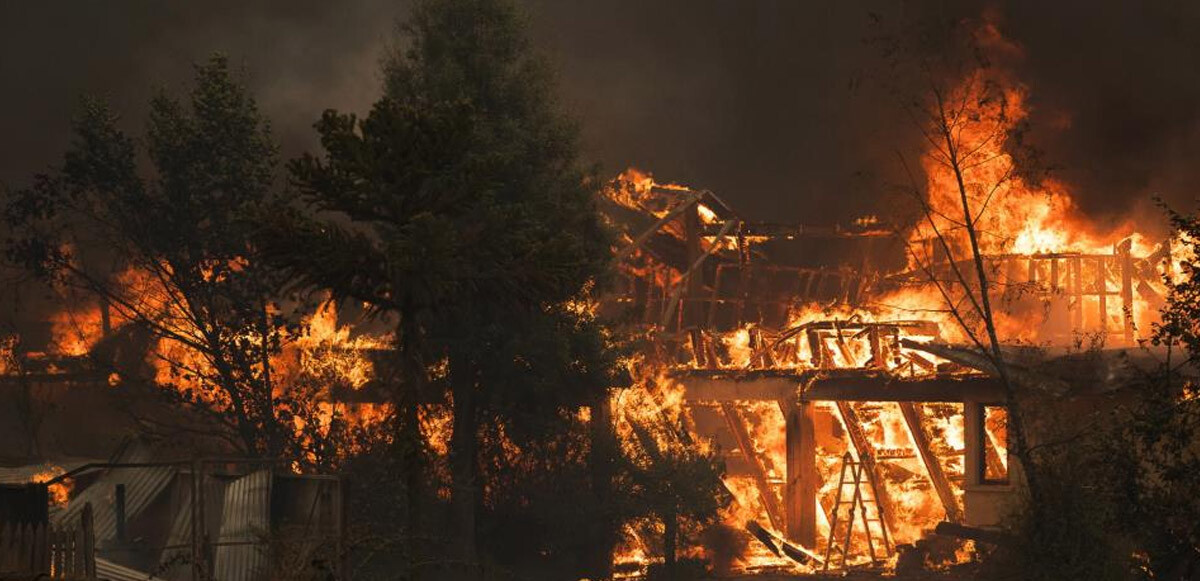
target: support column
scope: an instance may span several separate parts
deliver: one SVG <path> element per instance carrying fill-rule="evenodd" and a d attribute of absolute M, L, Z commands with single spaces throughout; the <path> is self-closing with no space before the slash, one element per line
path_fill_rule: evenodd
<path fill-rule="evenodd" d="M 786 460 L 787 480 L 785 485 L 786 531 L 788 539 L 810 550 L 816 550 L 817 473 L 813 402 L 780 402 L 785 414 L 787 455 Z"/>
<path fill-rule="evenodd" d="M 1131 251 L 1131 239 L 1127 239 L 1116 246 L 1116 252 L 1119 257 L 1121 273 L 1121 299 L 1125 345 L 1134 345 L 1135 337 L 1133 310 L 1135 306 L 1133 296 L 1133 273 L 1134 269 Z"/>
<path fill-rule="evenodd" d="M 963 403 L 964 423 L 964 488 L 968 490 L 980 485 L 983 472 L 981 464 L 986 461 L 985 453 L 983 448 L 982 417 L 981 404 L 973 401 L 968 401 Z"/>
<path fill-rule="evenodd" d="M 704 268 L 701 264 L 696 270 L 690 274 L 684 283 L 686 287 L 679 307 L 682 313 L 682 324 L 684 328 L 699 326 L 706 320 L 698 300 L 702 292 L 704 283 Z M 701 240 L 701 230 L 702 226 L 699 214 L 698 203 L 692 205 L 683 214 L 685 241 L 688 266 L 697 264 L 703 255 L 704 251 Z"/>

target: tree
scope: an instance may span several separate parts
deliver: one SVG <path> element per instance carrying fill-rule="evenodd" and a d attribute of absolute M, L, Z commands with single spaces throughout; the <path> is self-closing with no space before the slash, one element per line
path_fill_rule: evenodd
<path fill-rule="evenodd" d="M 121 377 L 122 381 L 152 380 L 168 388 L 163 392 L 206 418 L 203 430 L 240 453 L 279 457 L 289 450 L 291 402 L 278 392 L 270 358 L 279 351 L 286 325 L 273 298 L 279 279 L 256 259 L 245 218 L 271 196 L 276 150 L 265 121 L 244 88 L 231 77 L 226 59 L 218 56 L 196 67 L 195 86 L 186 104 L 163 93 L 152 100 L 144 148 L 117 127 L 117 117 L 98 101 L 86 100 L 61 171 L 37 177 L 32 187 L 15 192 L 7 201 L 5 216 L 13 232 L 8 242 L 8 257 L 48 282 L 98 297 L 112 324 L 145 331 L 156 344 L 151 370 L 119 370 L 136 377 Z M 141 172 L 138 157 L 144 153 L 152 171 Z M 156 418 L 141 418 L 165 429 Z"/>
<path fill-rule="evenodd" d="M 1102 454 L 1105 422 L 1090 422 L 1078 414 L 1066 427 L 1057 414 L 1080 412 L 1056 401 L 1038 401 L 1039 375 L 1015 368 L 1004 348 L 1000 328 L 1005 316 L 999 301 L 1037 287 L 1037 281 L 1007 280 L 999 255 L 1069 251 L 1068 240 L 1057 238 L 1037 211 L 1053 214 L 1066 196 L 1026 139 L 1025 89 L 1000 63 L 1020 56 L 1020 49 L 1003 38 L 994 22 L 987 20 L 934 21 L 883 42 L 889 69 L 896 74 L 892 87 L 917 131 L 922 148 L 923 183 L 905 155 L 899 155 L 908 182 L 904 189 L 919 208 L 914 235 L 908 239 L 909 261 L 942 299 L 946 316 L 968 348 L 954 350 L 999 379 L 1004 392 L 1009 454 L 1019 462 L 1023 503 L 1006 522 L 1016 537 L 1011 546 L 993 553 L 988 563 L 995 578 L 1046 579 L 1127 579 L 1128 547 L 1112 515 L 1120 513 L 1120 492 L 1107 485 L 1119 479 L 1104 465 L 1121 456 L 1114 448 Z M 1034 400 L 1038 403 L 1036 415 L 1028 413 Z"/>
<path fill-rule="evenodd" d="M 1167 350 L 1162 366 L 1139 388 L 1137 399 L 1114 425 L 1114 436 L 1104 454 L 1111 481 L 1120 494 L 1115 510 L 1120 517 L 1115 530 L 1133 538 L 1139 550 L 1141 578 L 1178 579 L 1194 577 L 1200 570 L 1200 500 L 1194 492 L 1200 485 L 1200 398 L 1196 393 L 1196 371 L 1200 355 L 1200 265 L 1195 258 L 1196 240 L 1200 233 L 1200 217 L 1169 211 L 1170 220 L 1184 246 L 1168 257 L 1164 277 L 1168 290 L 1167 303 L 1161 312 L 1161 322 L 1155 325 L 1151 343 Z"/>
<path fill-rule="evenodd" d="M 891 75 L 891 89 L 919 135 L 928 180 L 923 185 L 904 153 L 897 154 L 908 182 L 902 189 L 919 205 L 919 215 L 907 247 L 910 261 L 945 301 L 943 311 L 1004 388 L 1010 454 L 1018 460 L 1030 494 L 1034 511 L 1040 510 L 1037 466 L 1030 452 L 1018 383 L 1012 378 L 997 328 L 996 288 L 1000 286 L 995 265 L 989 264 L 988 255 L 1010 251 L 1015 239 L 1003 218 L 1020 213 L 1012 211 L 1036 198 L 1046 174 L 1038 155 L 1023 139 L 1026 128 L 1021 115 L 1022 89 L 992 61 L 1017 51 L 990 22 L 934 20 L 900 35 L 883 35 L 878 39 Z"/>
<path fill-rule="evenodd" d="M 404 441 L 417 442 L 415 405 L 431 387 L 430 369 L 444 369 L 454 416 L 450 458 L 457 556 L 469 569 L 477 566 L 477 509 L 484 500 L 480 484 L 481 442 L 493 449 L 500 443 L 480 437 L 500 429 L 508 436 L 523 434 L 530 440 L 551 439 L 560 428 L 544 425 L 545 418 L 561 418 L 564 410 L 601 401 L 616 372 L 599 327 L 586 316 L 590 289 L 603 278 L 610 253 L 609 237 L 601 225 L 595 207 L 596 182 L 578 160 L 576 129 L 555 110 L 550 72 L 529 46 L 520 15 L 508 0 L 431 0 L 419 3 L 401 32 L 404 44 L 385 64 L 386 89 L 365 119 L 328 110 L 317 125 L 325 153 L 322 157 L 307 155 L 290 164 L 293 180 L 308 211 L 275 212 L 263 236 L 275 260 L 305 286 L 331 289 L 335 296 L 363 301 L 377 313 L 396 314 L 405 389 L 395 393 Z"/>

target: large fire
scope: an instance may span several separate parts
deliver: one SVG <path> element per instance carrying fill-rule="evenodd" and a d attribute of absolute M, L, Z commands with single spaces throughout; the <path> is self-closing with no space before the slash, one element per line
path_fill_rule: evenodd
<path fill-rule="evenodd" d="M 939 523 L 963 511 L 966 435 L 962 402 L 814 401 L 812 413 L 817 461 L 816 548 L 789 543 L 784 491 L 788 475 L 786 401 L 693 401 L 677 378 L 683 372 L 788 372 L 797 378 L 851 370 L 909 379 L 970 372 L 962 366 L 913 347 L 913 342 L 966 345 L 973 329 L 951 310 L 978 280 L 965 265 L 958 290 L 943 282 L 972 257 L 964 223 L 974 223 L 997 303 L 996 323 L 1002 340 L 1065 348 L 1088 336 L 1127 346 L 1145 337 L 1165 293 L 1162 278 L 1170 275 L 1171 242 L 1153 243 L 1130 224 L 1100 229 L 1079 212 L 1068 183 L 1023 171 L 1010 139 L 1027 117 L 1028 88 L 983 69 L 972 72 L 931 106 L 942 115 L 943 142 L 934 126 L 912 187 L 924 206 L 921 217 L 899 234 L 908 252 L 906 272 L 883 273 L 858 288 L 855 300 L 818 300 L 805 296 L 787 296 L 780 324 L 767 325 L 739 313 L 736 328 L 720 330 L 686 316 L 695 305 L 707 299 L 710 316 L 739 299 L 719 294 L 720 271 L 705 288 L 703 258 L 723 254 L 745 264 L 772 236 L 743 230 L 713 195 L 676 184 L 659 184 L 647 173 L 630 169 L 606 191 L 608 201 L 654 225 L 646 234 L 624 232 L 617 253 L 620 270 L 639 282 L 645 332 L 656 346 L 629 360 L 634 385 L 616 391 L 609 405 L 622 454 L 640 463 L 684 453 L 736 455 L 742 467 L 721 478 L 732 501 L 719 512 L 724 525 L 755 537 L 734 559 L 735 568 L 812 572 L 825 567 L 823 548 L 841 541 L 835 528 L 848 464 L 864 468 L 860 507 L 879 519 L 877 528 L 852 527 L 844 565 L 894 565 L 896 546 L 918 543 Z M 270 367 L 274 398 L 315 401 L 315 413 L 291 416 L 295 435 L 307 447 L 340 424 L 363 428 L 380 425 L 392 412 L 390 405 L 360 396 L 378 376 L 371 354 L 392 347 L 391 335 L 363 333 L 339 320 L 336 305 L 327 301 L 303 318 L 295 329 L 278 330 L 281 347 L 261 364 Z M 131 269 L 115 277 L 122 290 L 118 301 L 75 300 L 52 318 L 52 355 L 85 356 L 103 339 L 134 320 L 134 312 L 155 312 L 176 337 L 156 338 L 147 358 L 157 385 L 196 396 L 221 411 L 232 405 L 227 395 L 206 386 L 217 373 L 212 359 L 189 342 L 199 338 L 170 292 L 151 274 Z M 640 572 L 664 553 L 649 536 L 665 534 L 661 523 L 628 523 L 615 559 L 627 571 Z M 986 476 L 999 480 L 1008 477 L 1004 409 L 990 407 L 985 418 Z M 427 405 L 417 414 L 430 450 L 446 457 L 452 418 L 446 405 Z M 644 247 L 654 234 L 695 245 L 682 263 L 667 264 Z M 719 439 L 699 429 L 699 410 L 723 420 L 736 450 L 723 450 Z M 881 220 L 870 216 L 833 235 L 879 234 Z M 11 341 L 4 346 L 6 370 L 17 370 Z M 869 547 L 879 544 L 888 558 L 877 564 Z M 680 555 L 703 554 L 702 547 L 684 544 Z M 55 502 L 64 502 L 69 489 L 55 488 Z M 250 333 L 236 339 L 262 343 L 266 338 Z M 994 29 L 984 28 L 992 42 L 1003 42 Z"/>
<path fill-rule="evenodd" d="M 921 218 L 901 235 L 908 250 L 908 272 L 885 276 L 902 283 L 880 285 L 859 303 L 793 301 L 780 329 L 744 322 L 731 332 L 684 326 L 688 304 L 670 301 L 696 274 L 657 264 L 643 256 L 645 236 L 625 235 L 626 273 L 646 282 L 642 295 L 655 308 L 677 309 L 679 314 L 647 316 L 665 338 L 680 343 L 682 355 L 667 360 L 641 359 L 643 384 L 623 393 L 614 403 L 619 423 L 671 418 L 662 425 L 691 425 L 698 408 L 714 409 L 748 440 L 739 457 L 752 456 L 750 473 L 727 473 L 723 481 L 734 502 L 721 515 L 728 527 L 765 531 L 766 541 L 752 544 L 738 557 L 741 569 L 780 568 L 806 572 L 822 568 L 821 557 L 790 558 L 766 545 L 788 538 L 782 520 L 782 483 L 786 478 L 785 418 L 776 402 L 742 401 L 731 404 L 690 400 L 672 378 L 671 369 L 744 370 L 878 370 L 895 376 L 922 377 L 956 369 L 955 365 L 929 353 L 907 347 L 901 340 L 967 345 L 970 329 L 947 307 L 978 287 L 964 221 L 973 220 L 989 278 L 989 291 L 998 305 L 996 321 L 1001 340 L 1061 349 L 1084 344 L 1133 345 L 1146 337 L 1165 296 L 1164 276 L 1170 276 L 1171 242 L 1153 243 L 1130 223 L 1101 229 L 1078 210 L 1068 183 L 1027 171 L 1010 148 L 1027 113 L 1027 88 L 982 68 L 971 73 L 931 107 L 942 113 L 948 140 L 939 141 L 935 126 L 913 188 L 923 203 Z M 965 432 L 963 403 L 821 402 L 816 402 L 818 472 L 817 547 L 827 546 L 845 457 L 868 466 L 878 485 L 864 488 L 864 507 L 884 506 L 887 538 L 855 528 L 845 564 L 871 564 L 867 543 L 912 544 L 927 536 L 936 524 L 963 510 Z M 646 173 L 632 169 L 615 180 L 608 197 L 619 205 L 658 218 L 659 233 L 686 243 L 686 220 L 676 218 L 693 196 L 703 234 L 698 249 L 707 255 L 726 250 L 743 261 L 765 237 L 726 230 L 714 232 L 723 220 L 702 194 L 680 185 L 659 185 Z M 1005 409 L 988 406 L 984 422 L 985 480 L 1007 480 Z M 655 552 L 642 539 L 632 538 L 617 559 L 642 564 L 653 561 Z M 625 446 L 638 449 L 645 437 L 627 428 L 618 430 Z M 948 283 L 955 263 L 963 269 L 958 289 Z M 709 288 L 711 309 L 721 308 L 720 288 Z M 984 27 L 985 42 L 1004 43 L 993 27 Z M 696 445 L 712 450 L 716 440 L 699 435 Z M 969 558 L 969 550 L 961 547 L 951 560 Z M 945 495 L 938 492 L 939 480 L 949 484 Z"/>
<path fill-rule="evenodd" d="M 390 348 L 392 335 L 363 332 L 339 321 L 337 305 L 326 300 L 302 318 L 295 327 L 281 325 L 268 330 L 276 336 L 264 339 L 261 331 L 248 331 L 224 341 L 254 346 L 277 340 L 279 349 L 273 349 L 268 358 L 250 366 L 265 381 L 269 380 L 272 398 L 290 420 L 301 449 L 313 450 L 316 446 L 314 439 L 326 438 L 335 426 L 352 433 L 377 426 L 391 414 L 390 405 L 369 397 L 353 397 L 351 393 L 363 390 L 377 375 L 372 353 Z M 155 384 L 219 411 L 230 411 L 234 404 L 228 391 L 219 387 L 222 377 L 212 351 L 206 350 L 208 338 L 197 327 L 176 295 L 159 276 L 130 267 L 115 276 L 109 301 L 84 298 L 67 302 L 69 306 L 52 317 L 51 355 L 73 357 L 88 355 L 99 342 L 142 317 L 151 317 L 159 330 L 145 355 Z M 108 382 L 116 386 L 126 379 L 114 370 Z M 277 315 L 279 306 L 267 304 L 268 313 Z"/>

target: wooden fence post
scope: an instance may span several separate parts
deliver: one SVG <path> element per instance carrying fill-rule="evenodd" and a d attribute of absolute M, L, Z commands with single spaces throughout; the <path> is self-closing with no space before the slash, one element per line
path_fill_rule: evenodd
<path fill-rule="evenodd" d="M 91 580 L 96 580 L 95 549 L 94 526 L 94 520 L 93 509 L 91 503 L 86 503 L 81 516 L 81 525 L 82 541 L 79 548 L 82 553 L 83 573 L 86 579 Z"/>
<path fill-rule="evenodd" d="M 50 569 L 49 524 L 44 522 L 38 524 L 36 530 L 35 544 L 36 550 L 34 557 L 35 572 L 49 574 Z"/>

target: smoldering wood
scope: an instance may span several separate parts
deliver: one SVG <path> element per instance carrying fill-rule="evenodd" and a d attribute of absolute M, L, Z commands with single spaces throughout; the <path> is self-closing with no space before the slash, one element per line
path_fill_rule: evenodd
<path fill-rule="evenodd" d="M 948 522 L 941 522 L 935 528 L 935 533 L 940 535 L 949 536 L 965 540 L 971 540 L 998 546 L 1013 546 L 1017 540 L 1012 536 L 999 531 L 969 526 Z"/>
<path fill-rule="evenodd" d="M 771 552 L 776 556 L 782 556 L 779 548 L 776 544 L 774 537 L 764 529 L 755 521 L 752 520 L 747 522 L 745 526 L 746 530 L 758 540 Z"/>
<path fill-rule="evenodd" d="M 748 521 L 745 526 L 746 530 L 777 556 L 785 556 L 802 565 L 820 564 L 821 560 L 815 555 L 802 548 L 790 544 L 787 540 L 779 538 L 765 529 L 755 521 Z"/>

